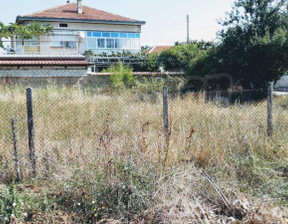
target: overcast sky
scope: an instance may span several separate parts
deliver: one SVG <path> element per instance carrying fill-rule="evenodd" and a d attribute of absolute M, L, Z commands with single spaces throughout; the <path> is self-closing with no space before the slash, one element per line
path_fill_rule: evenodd
<path fill-rule="evenodd" d="M 142 32 L 142 45 L 172 45 L 177 41 L 186 41 L 186 15 L 189 14 L 190 18 L 190 37 L 194 40 L 212 40 L 216 38 L 216 33 L 221 27 L 217 24 L 217 20 L 225 17 L 225 12 L 230 11 L 232 4 L 234 0 L 135 0 L 83 0 L 84 4 L 98 9 L 139 20 L 143 20 L 147 22 L 143 27 Z M 10 23 L 15 21 L 17 15 L 25 15 L 63 4 L 65 4 L 66 0 L 9 0 L 1 0 L 0 15 L 0 20 L 6 24 Z M 76 2 L 76 0 L 72 1 L 70 2 Z"/>

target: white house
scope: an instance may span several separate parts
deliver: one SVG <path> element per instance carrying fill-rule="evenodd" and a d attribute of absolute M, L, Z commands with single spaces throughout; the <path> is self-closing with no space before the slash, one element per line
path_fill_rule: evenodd
<path fill-rule="evenodd" d="M 141 26 L 145 24 L 145 22 L 132 19 L 106 12 L 86 6 L 82 5 L 82 0 L 77 0 L 77 3 L 70 3 L 50 9 L 23 16 L 18 16 L 16 20 L 17 24 L 28 24 L 32 22 L 53 26 L 53 31 L 51 34 L 32 39 L 33 40 L 23 40 L 15 38 L 12 38 L 11 43 L 12 49 L 18 54 L 82 54 L 87 50 L 91 50 L 97 54 L 104 52 L 108 54 L 115 52 L 129 51 L 135 53 L 140 51 L 141 47 L 140 43 L 141 39 Z"/>

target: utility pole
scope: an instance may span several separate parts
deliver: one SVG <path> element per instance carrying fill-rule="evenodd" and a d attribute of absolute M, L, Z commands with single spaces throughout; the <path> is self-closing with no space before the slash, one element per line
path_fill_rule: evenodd
<path fill-rule="evenodd" d="M 187 44 L 189 44 L 190 40 L 190 30 L 189 19 L 189 15 L 187 15 Z"/>

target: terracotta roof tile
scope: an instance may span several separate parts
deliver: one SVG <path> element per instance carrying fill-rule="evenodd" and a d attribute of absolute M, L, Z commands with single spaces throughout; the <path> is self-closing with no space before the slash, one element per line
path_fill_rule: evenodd
<path fill-rule="evenodd" d="M 0 66 L 19 66 L 23 65 L 28 66 L 33 66 L 37 65 L 42 66 L 50 65 L 51 66 L 55 65 L 68 66 L 79 66 L 77 65 L 87 66 L 91 65 L 90 63 L 85 60 L 45 60 L 41 59 L 43 60 L 0 60 Z"/>
<path fill-rule="evenodd" d="M 170 50 L 168 49 L 172 48 L 172 46 L 156 46 L 152 48 L 148 53 L 150 54 L 157 53 L 161 53 L 166 50 Z"/>
<path fill-rule="evenodd" d="M 60 19 L 66 19 L 81 20 L 102 21 L 106 21 L 127 22 L 142 23 L 142 21 L 140 21 L 113 14 L 86 6 L 83 6 L 83 13 L 78 15 L 77 10 L 77 3 L 68 3 L 66 4 L 61 6 L 35 13 L 23 16 L 19 16 L 22 20 L 26 18 L 24 17 L 31 18 L 39 18 Z"/>

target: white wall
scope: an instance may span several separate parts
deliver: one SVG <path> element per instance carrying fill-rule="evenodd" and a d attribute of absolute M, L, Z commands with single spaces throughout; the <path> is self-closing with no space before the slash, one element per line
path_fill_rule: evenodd
<path fill-rule="evenodd" d="M 25 70 L 19 69 L 21 70 L 14 69 L 16 70 L 0 70 L 0 77 L 46 77 L 82 77 L 87 75 L 87 70 L 85 69 L 80 70 L 70 69 L 55 70 L 51 69 L 37 69 Z"/>
<path fill-rule="evenodd" d="M 53 26 L 55 32 L 64 31 L 73 32 L 73 35 L 78 36 L 79 32 L 84 31 L 86 35 L 87 30 L 88 31 L 116 32 L 135 33 L 141 33 L 141 26 L 135 25 L 124 25 L 102 24 L 98 24 L 76 23 L 72 23 L 62 22 L 69 25 L 66 27 L 59 27 L 60 22 L 39 22 L 40 24 Z M 75 41 L 76 48 L 51 47 L 51 36 L 41 36 L 38 48 L 32 47 L 25 47 L 18 45 L 17 49 L 17 53 L 21 54 L 25 53 L 27 54 L 31 52 L 37 54 L 37 53 L 44 54 L 75 54 L 84 53 L 87 49 L 87 38 L 79 40 L 77 37 Z M 99 53 L 104 52 L 109 53 L 117 51 L 116 49 L 97 49 L 94 53 Z M 135 53 L 140 51 L 141 47 L 139 45 L 139 49 L 131 49 L 131 52 Z M 20 41 L 19 39 L 16 41 Z"/>
<path fill-rule="evenodd" d="M 64 30 L 83 31 L 89 31 L 89 30 L 93 31 L 97 31 L 124 32 L 141 32 L 141 28 L 137 28 L 139 27 L 136 25 L 124 25 L 96 24 L 76 23 L 67 23 L 68 24 L 68 27 L 67 28 L 63 28 L 59 27 L 59 22 L 49 22 L 43 23 L 45 22 L 39 22 L 42 24 L 48 24 L 54 27 L 54 29 L 59 30 Z M 66 23 L 67 22 L 63 22 L 64 23 Z"/>

